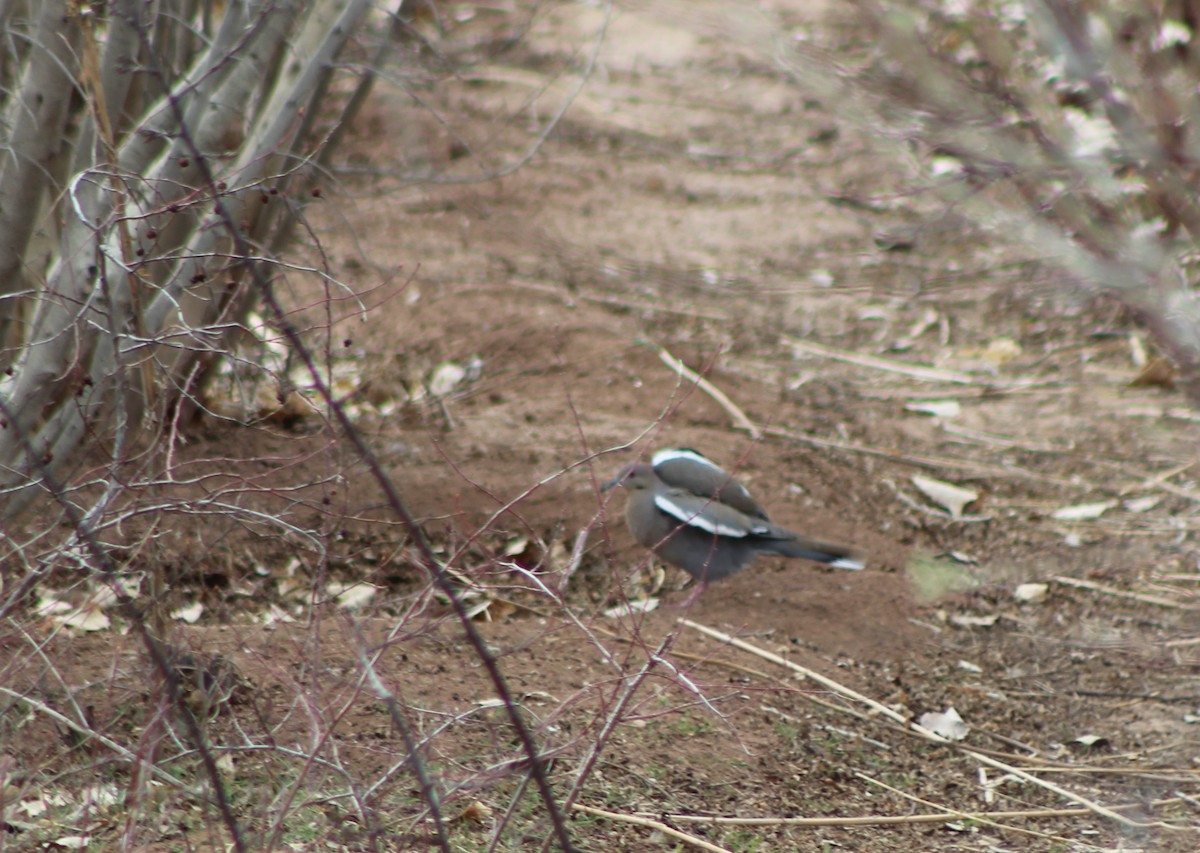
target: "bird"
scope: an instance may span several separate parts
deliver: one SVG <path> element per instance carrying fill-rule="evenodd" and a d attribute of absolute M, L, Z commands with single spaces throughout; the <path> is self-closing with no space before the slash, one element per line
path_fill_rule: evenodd
<path fill-rule="evenodd" d="M 741 482 L 706 457 L 692 448 L 672 448 L 655 451 L 649 463 L 639 461 L 624 466 L 614 479 L 602 485 L 601 492 L 620 485 L 628 492 L 625 511 L 626 523 L 635 540 L 668 563 L 684 570 L 697 581 L 694 590 L 679 606 L 687 609 L 703 593 L 710 583 L 738 573 L 762 553 L 809 560 L 847 570 L 862 570 L 866 566 L 851 548 L 809 539 L 773 523 Z"/>

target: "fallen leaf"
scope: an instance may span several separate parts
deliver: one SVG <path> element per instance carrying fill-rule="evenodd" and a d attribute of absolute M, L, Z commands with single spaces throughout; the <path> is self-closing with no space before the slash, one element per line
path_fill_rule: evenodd
<path fill-rule="evenodd" d="M 1016 358 L 1022 354 L 1022 347 L 1013 339 L 1001 337 L 991 341 L 979 355 L 982 360 L 996 367 L 1000 367 Z"/>
<path fill-rule="evenodd" d="M 481 824 L 490 818 L 493 813 L 492 808 L 479 801 L 474 801 L 464 808 L 457 817 L 457 820 L 464 820 Z"/>
<path fill-rule="evenodd" d="M 328 591 L 338 606 L 350 610 L 357 609 L 367 604 L 378 591 L 378 587 L 368 583 L 360 582 L 348 583 L 350 584 L 334 583 L 329 584 Z"/>
<path fill-rule="evenodd" d="M 935 479 L 918 476 L 913 476 L 910 481 L 928 498 L 948 510 L 953 518 L 961 517 L 964 508 L 979 498 L 978 492 L 960 487 Z"/>
<path fill-rule="evenodd" d="M 1122 505 L 1124 509 L 1132 513 L 1139 514 L 1152 509 L 1160 503 L 1162 499 L 1161 496 L 1146 496 L 1139 498 L 1135 498 L 1124 501 Z"/>
<path fill-rule="evenodd" d="M 171 613 L 171 618 L 189 624 L 195 624 L 203 613 L 204 607 L 202 603 L 197 602 L 193 604 L 176 610 Z"/>
<path fill-rule="evenodd" d="M 963 740 L 969 732 L 969 728 L 955 709 L 951 707 L 942 712 L 931 712 L 921 715 L 917 722 L 921 726 L 949 740 L 956 741 Z"/>
<path fill-rule="evenodd" d="M 659 599 L 655 598 L 647 598 L 622 603 L 604 611 L 604 615 L 609 618 L 617 618 L 633 614 L 644 613 L 648 613 L 658 608 L 659 603 Z"/>
<path fill-rule="evenodd" d="M 467 610 L 467 615 L 470 619 L 489 622 L 501 620 L 517 612 L 518 607 L 512 602 L 488 598 L 478 602 Z"/>
<path fill-rule="evenodd" d="M 1060 508 L 1052 513 L 1052 517 L 1059 520 L 1077 521 L 1082 520 L 1092 520 L 1100 517 L 1108 510 L 1117 505 L 1117 501 L 1111 500 L 1102 502 L 1074 505 Z"/>
<path fill-rule="evenodd" d="M 279 623 L 291 623 L 295 622 L 295 618 L 289 613 L 277 604 L 271 602 L 265 612 L 259 615 L 258 619 L 263 625 L 270 626 Z"/>
<path fill-rule="evenodd" d="M 36 606 L 35 611 L 39 616 L 52 616 L 67 613 L 73 609 L 71 604 L 67 601 L 55 597 L 51 594 L 47 594 L 40 597 Z"/>
<path fill-rule="evenodd" d="M 968 614 L 954 614 L 950 616 L 950 622 L 961 627 L 989 627 L 995 624 L 998 618 L 997 614 L 991 614 L 983 616 L 976 616 Z"/>
<path fill-rule="evenodd" d="M 959 668 L 965 671 L 977 674 L 981 674 L 983 670 L 981 666 L 965 660 L 960 660 L 958 663 Z"/>
<path fill-rule="evenodd" d="M 1025 583 L 1017 586 L 1014 592 L 1014 596 L 1017 600 L 1032 604 L 1041 603 L 1046 599 L 1048 591 L 1048 585 L 1044 583 Z"/>
<path fill-rule="evenodd" d="M 452 362 L 445 362 L 434 369 L 428 381 L 428 389 L 430 394 L 437 397 L 445 396 L 453 391 L 463 380 L 467 374 L 467 370 L 463 367 Z"/>
<path fill-rule="evenodd" d="M 1169 389 L 1174 388 L 1175 372 L 1174 365 L 1168 360 L 1160 356 L 1156 356 L 1149 360 L 1129 383 L 1130 387 L 1159 387 Z"/>
<path fill-rule="evenodd" d="M 99 606 L 94 601 L 86 603 L 76 610 L 64 616 L 60 616 L 58 620 L 63 626 L 89 632 L 94 632 L 104 630 L 110 627 L 111 621 Z"/>

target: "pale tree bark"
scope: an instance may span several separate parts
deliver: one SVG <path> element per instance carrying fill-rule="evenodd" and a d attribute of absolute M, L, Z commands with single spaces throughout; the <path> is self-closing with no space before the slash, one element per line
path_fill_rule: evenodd
<path fill-rule="evenodd" d="M 225 4 L 219 21 L 208 20 L 212 3 L 166 3 L 153 14 L 138 0 L 115 0 L 105 22 L 73 15 L 65 0 L 44 3 L 17 83 L 5 107 L 7 138 L 0 183 L 0 321 L 8 325 L 0 397 L 6 416 L 0 432 L 0 518 L 18 512 L 44 492 L 40 477 L 61 473 L 76 463 L 85 436 L 108 442 L 115 453 L 148 425 L 146 419 L 186 392 L 196 359 L 222 351 L 230 331 L 256 297 L 244 271 L 266 256 L 236 257 L 229 227 L 239 228 L 251 247 L 271 245 L 273 232 L 290 218 L 284 191 L 317 149 L 296 134 L 305 110 L 316 110 L 328 70 L 369 9 L 366 0 L 256 0 Z M 57 232 L 49 264 L 39 269 L 28 264 L 31 240 L 38 229 Z M 57 182 L 51 163 L 66 144 L 69 167 Z"/>
<path fill-rule="evenodd" d="M 40 205 L 44 203 L 51 184 L 51 168 L 64 143 L 64 130 L 73 89 L 79 31 L 77 27 L 63 27 L 68 13 L 67 0 L 45 0 L 31 41 L 39 48 L 25 52 L 29 58 L 17 87 L 21 95 L 8 101 L 4 123 L 9 136 L 0 171 L 0 342 L 4 341 L 21 303 L 15 296 L 27 288 L 23 259 L 34 230 Z"/>

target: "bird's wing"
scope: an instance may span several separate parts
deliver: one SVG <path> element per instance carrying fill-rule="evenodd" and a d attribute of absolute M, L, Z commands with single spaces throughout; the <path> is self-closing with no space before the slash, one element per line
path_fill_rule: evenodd
<path fill-rule="evenodd" d="M 752 497 L 747 489 L 731 475 L 707 458 L 695 451 L 685 448 L 659 451 L 652 458 L 652 463 L 658 476 L 671 487 L 683 489 L 706 498 L 714 498 L 746 515 L 766 521 L 768 516 Z"/>
<path fill-rule="evenodd" d="M 669 489 L 656 493 L 653 501 L 659 510 L 690 526 L 716 535 L 734 538 L 744 538 L 748 536 L 771 536 L 774 531 L 773 526 L 757 518 L 749 516 L 735 508 L 721 503 L 709 497 L 703 497 L 682 489 Z"/>

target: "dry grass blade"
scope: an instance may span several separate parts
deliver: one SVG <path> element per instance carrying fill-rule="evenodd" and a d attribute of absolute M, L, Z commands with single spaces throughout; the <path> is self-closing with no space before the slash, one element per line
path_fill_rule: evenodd
<path fill-rule="evenodd" d="M 0 685 L 0 695 L 4 695 L 15 701 L 23 703 L 86 739 L 92 740 L 102 745 L 134 766 L 139 766 L 170 786 L 180 790 L 188 790 L 187 783 L 150 762 L 143 761 L 139 755 L 100 733 L 76 721 L 28 695 L 22 694 Z"/>
<path fill-rule="evenodd" d="M 912 802 L 928 807 L 946 809 L 944 819 L 953 818 L 975 820 L 999 830 L 1012 832 L 1064 842 L 1071 841 L 1063 837 L 1024 828 L 1005 825 L 996 821 L 999 813 L 983 815 L 967 813 L 952 809 L 913 795 L 857 771 L 855 777 L 884 789 Z M 1088 809 L 1061 810 L 1088 815 Z M 1101 849 L 1090 845 L 1085 845 L 1087 849 Z"/>
<path fill-rule="evenodd" d="M 1010 479 L 1021 479 L 1048 484 L 1076 491 L 1090 491 L 1095 487 L 1088 483 L 1047 476 L 1010 465 L 1003 466 L 942 457 L 925 456 L 849 442 L 827 439 L 774 427 L 764 427 L 763 432 L 767 435 L 797 441 L 812 446 L 884 459 L 900 464 L 933 471 L 956 471 L 965 474 Z"/>
<path fill-rule="evenodd" d="M 919 381 L 974 385 L 983 385 L 993 388 L 1007 389 L 1028 387 L 1036 383 L 1025 381 L 996 382 L 991 377 L 980 377 L 941 370 L 934 368 L 838 350 L 795 338 L 788 338 L 787 341 L 794 351 L 840 361 L 876 370 L 904 375 Z"/>
<path fill-rule="evenodd" d="M 698 388 L 706 393 L 729 413 L 734 422 L 735 427 L 743 429 L 755 440 L 761 439 L 763 433 L 760 427 L 753 423 L 740 408 L 710 382 L 690 369 L 680 360 L 664 349 L 659 349 L 659 355 L 660 359 L 683 378 L 695 384 Z"/>
<path fill-rule="evenodd" d="M 654 829 L 672 838 L 677 839 L 694 847 L 714 853 L 734 853 L 727 848 L 718 846 L 696 836 L 678 830 L 659 821 L 634 815 L 619 813 L 575 803 L 571 808 L 586 814 Z"/>
<path fill-rule="evenodd" d="M 1171 599 L 1159 596 L 1122 590 L 1090 581 L 1062 576 L 1053 576 L 1051 580 L 1062 585 L 1091 591 L 1111 596 L 1132 600 L 1163 607 L 1191 611 L 1200 610 L 1200 606 L 1187 604 Z"/>
<path fill-rule="evenodd" d="M 823 675 L 745 641 L 704 625 L 682 618 L 679 623 L 713 638 L 785 667 L 841 695 L 866 705 L 877 713 L 932 742 L 957 748 L 976 760 L 1057 794 L 1111 820 L 1128 826 L 1143 828 L 1168 825 L 1159 822 L 1143 823 L 1132 820 L 1106 807 L 1053 783 L 1047 782 L 1028 772 L 969 748 L 963 747 L 907 719 L 900 713 Z"/>
<path fill-rule="evenodd" d="M 750 818 L 676 814 L 666 815 L 670 820 L 682 823 L 693 823 L 726 826 L 764 826 L 828 827 L 883 826 L 942 823 L 954 818 L 987 822 L 995 820 L 1031 820 L 1086 816 L 1094 813 L 1088 808 L 1067 808 L 1063 809 L 1038 809 L 984 812 L 962 812 L 949 809 L 942 813 L 934 813 L 903 815 L 869 815 L 850 817 L 822 817 Z M 1185 796 L 1153 801 L 1152 806 L 1165 806 L 1187 801 Z M 917 802 L 925 802 L 901 791 L 895 792 Z M 881 784 L 857 772 L 858 777 L 876 784 Z M 1125 808 L 1143 807 L 1141 803 L 1120 807 Z M 933 803 L 934 808 L 943 808 Z"/>

